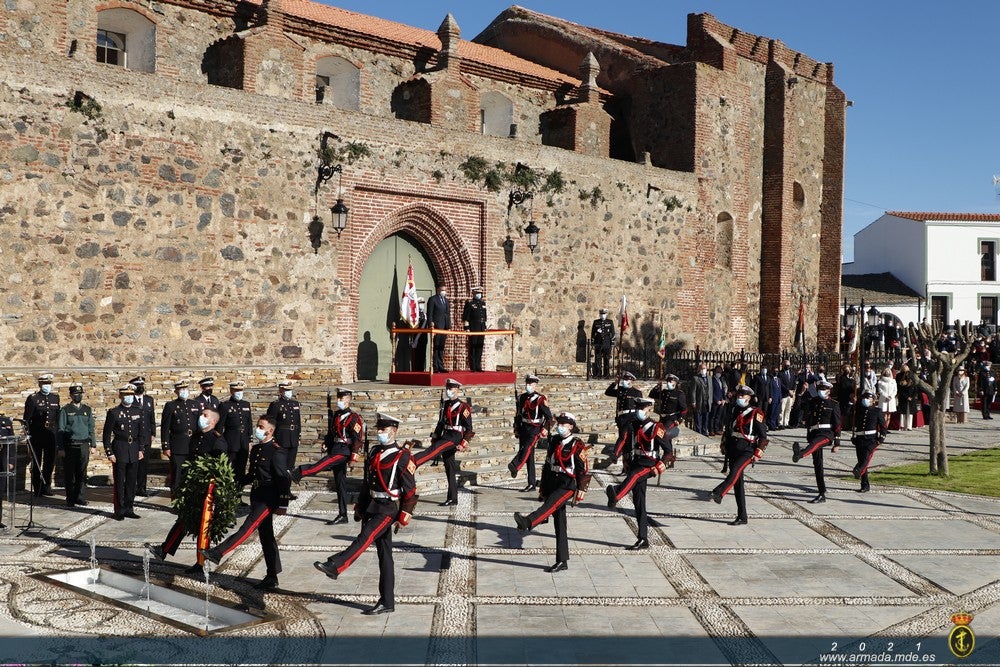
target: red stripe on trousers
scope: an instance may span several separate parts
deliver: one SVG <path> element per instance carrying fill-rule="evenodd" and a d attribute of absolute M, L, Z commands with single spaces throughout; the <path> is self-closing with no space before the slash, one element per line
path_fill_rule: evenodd
<path fill-rule="evenodd" d="M 574 490 L 570 490 L 563 496 L 551 507 L 539 516 L 535 521 L 531 523 L 530 527 L 533 528 L 538 525 L 547 518 L 566 502 L 575 492 Z"/>
<path fill-rule="evenodd" d="M 220 556 L 224 556 L 231 552 L 243 543 L 258 528 L 260 524 L 266 517 L 270 515 L 271 511 L 269 508 L 266 508 L 261 515 L 248 529 L 244 531 L 243 536 L 239 539 L 225 551 L 220 554 Z"/>
<path fill-rule="evenodd" d="M 615 497 L 616 501 L 620 500 L 628 493 L 638 480 L 645 476 L 650 476 L 655 472 L 655 468 L 651 467 L 649 468 L 645 468 L 640 472 L 634 475 L 630 475 L 623 484 L 621 491 L 618 492 Z"/>
<path fill-rule="evenodd" d="M 864 475 L 867 471 L 875 452 L 879 448 L 876 445 L 870 452 L 865 462 L 863 467 L 860 472 L 859 477 Z"/>
<path fill-rule="evenodd" d="M 369 548 L 371 544 L 388 526 L 393 520 L 393 516 L 386 515 L 380 523 L 377 529 L 372 532 L 362 545 L 353 555 L 349 557 L 341 567 L 337 568 L 338 575 L 344 571 L 365 551 Z"/>
<path fill-rule="evenodd" d="M 749 459 L 740 466 L 733 478 L 733 482 L 728 486 L 722 490 L 721 497 L 725 497 L 732 489 L 736 483 L 741 477 L 745 468 L 753 462 L 753 458 L 752 455 Z"/>
<path fill-rule="evenodd" d="M 826 444 L 830 443 L 832 439 L 823 437 L 817 440 L 815 444 L 811 445 L 805 450 L 801 451 L 801 457 L 804 458 L 811 455 L 818 449 Z"/>
<path fill-rule="evenodd" d="M 342 454 L 338 454 L 330 457 L 325 457 L 311 467 L 302 466 L 301 470 L 302 476 L 311 476 L 321 471 L 330 466 L 339 464 L 341 460 L 347 460 L 346 456 Z"/>
<path fill-rule="evenodd" d="M 532 454 L 539 438 L 541 434 L 540 430 L 539 432 L 532 441 L 525 451 L 525 455 L 522 459 L 518 466 L 516 467 L 516 471 L 520 471 Z"/>
<path fill-rule="evenodd" d="M 455 447 L 457 444 L 449 440 L 444 440 L 438 445 L 432 447 L 421 454 L 412 458 L 415 465 L 418 468 L 428 461 L 432 459 L 443 451 L 449 447 Z"/>

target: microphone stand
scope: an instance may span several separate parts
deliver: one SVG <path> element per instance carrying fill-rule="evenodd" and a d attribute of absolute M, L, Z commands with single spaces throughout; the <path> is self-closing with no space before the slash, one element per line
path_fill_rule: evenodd
<path fill-rule="evenodd" d="M 22 528 L 21 533 L 37 532 L 44 530 L 51 530 L 52 528 L 40 524 L 36 524 L 33 520 L 33 514 L 35 491 L 35 475 L 31 475 L 31 491 L 29 497 L 29 515 L 27 523 Z M 38 476 L 41 477 L 41 465 L 33 444 L 31 436 L 23 419 L 12 418 L 12 420 L 21 424 L 22 432 L 34 466 Z"/>

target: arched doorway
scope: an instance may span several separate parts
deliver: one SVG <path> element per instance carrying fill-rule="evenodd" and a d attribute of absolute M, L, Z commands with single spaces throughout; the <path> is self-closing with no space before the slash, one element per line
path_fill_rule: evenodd
<path fill-rule="evenodd" d="M 356 376 L 358 380 L 387 380 L 391 367 L 391 346 L 390 327 L 400 322 L 400 302 L 407 275 L 408 266 L 412 263 L 417 294 L 427 300 L 434 292 L 435 276 L 430 259 L 418 242 L 406 233 L 396 233 L 387 237 L 377 244 L 367 259 L 361 274 L 358 292 L 358 347 Z M 410 370 L 411 354 L 409 340 L 401 340 L 397 353 L 397 365 L 400 370 Z"/>

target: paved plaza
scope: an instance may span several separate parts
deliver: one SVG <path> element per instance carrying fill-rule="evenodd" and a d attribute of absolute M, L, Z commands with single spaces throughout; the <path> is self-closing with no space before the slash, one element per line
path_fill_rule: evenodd
<path fill-rule="evenodd" d="M 141 521 L 111 521 L 109 488 L 90 490 L 90 507 L 69 509 L 49 498 L 34 510 L 38 531 L 23 531 L 28 509 L 19 505 L 16 529 L 0 537 L 2 560 L 0 626 L 2 662 L 291 664 L 295 663 L 520 664 L 784 664 L 823 663 L 842 653 L 842 663 L 943 664 L 957 662 L 946 647 L 952 614 L 961 610 L 975 614 L 976 650 L 964 663 L 1000 662 L 1000 500 L 956 494 L 874 486 L 872 493 L 859 494 L 849 472 L 855 461 L 852 446 L 827 455 L 829 502 L 811 506 L 814 484 L 810 460 L 791 464 L 791 441 L 801 430 L 776 432 L 765 459 L 749 471 L 749 525 L 731 527 L 736 501 L 710 502 L 707 493 L 721 478 L 714 444 L 709 455 L 683 459 L 649 487 L 652 549 L 634 552 L 623 549 L 636 539 L 629 498 L 609 511 L 601 487 L 620 478 L 599 470 L 586 501 L 569 511 L 570 570 L 552 575 L 542 569 L 553 562 L 555 545 L 551 523 L 523 537 L 516 531 L 511 513 L 535 508 L 534 494 L 520 493 L 522 483 L 463 489 L 458 507 L 441 508 L 439 496 L 425 496 L 413 523 L 396 536 L 396 613 L 370 617 L 359 612 L 376 601 L 378 573 L 374 550 L 365 554 L 336 582 L 321 576 L 311 564 L 346 546 L 359 525 L 327 525 L 337 512 L 333 496 L 326 491 L 300 490 L 287 515 L 276 520 L 283 566 L 279 590 L 265 595 L 250 587 L 265 574 L 258 542 L 253 537 L 212 573 L 210 595 L 265 615 L 264 621 L 205 637 L 41 581 L 32 574 L 87 567 L 93 535 L 101 565 L 142 576 L 143 542 L 160 543 L 173 521 L 163 488 L 140 505 Z M 196 558 L 190 538 L 173 559 L 150 563 L 153 580 L 204 597 L 204 580 L 182 573 Z M 947 429 L 953 454 L 998 445 L 1000 434 L 985 422 L 975 419 Z M 927 432 L 894 433 L 875 459 L 877 465 L 925 458 Z"/>

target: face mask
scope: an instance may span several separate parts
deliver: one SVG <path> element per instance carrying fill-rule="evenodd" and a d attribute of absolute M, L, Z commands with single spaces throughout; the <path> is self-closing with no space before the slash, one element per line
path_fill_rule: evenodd
<path fill-rule="evenodd" d="M 525 386 L 525 388 L 527 393 L 531 394 L 535 393 L 535 385 L 531 384 Z"/>
<path fill-rule="evenodd" d="M 607 314 L 600 314 L 600 319 L 602 320 L 606 320 L 607 318 Z"/>
<path fill-rule="evenodd" d="M 700 369 L 699 371 L 699 375 L 703 377 L 707 375 L 707 370 L 705 369 Z"/>
<path fill-rule="evenodd" d="M 208 431 L 209 422 L 208 418 L 204 416 L 199 416 L 198 422 L 199 428 L 203 431 Z"/>
<path fill-rule="evenodd" d="M 871 400 L 867 398 L 862 400 L 862 403 L 863 407 L 867 407 L 866 408 L 871 406 Z"/>
<path fill-rule="evenodd" d="M 825 399 L 828 398 L 830 393 L 829 390 L 821 390 L 818 392 L 820 397 Z"/>
<path fill-rule="evenodd" d="M 447 292 L 443 290 L 439 292 L 439 293 L 442 298 L 444 298 L 447 296 Z"/>
<path fill-rule="evenodd" d="M 287 399 L 291 399 L 294 393 L 290 390 L 286 390 L 282 392 L 282 396 Z"/>
<path fill-rule="evenodd" d="M 233 398 L 238 401 L 242 400 L 243 398 L 244 393 L 242 391 L 238 391 L 233 393 Z"/>
<path fill-rule="evenodd" d="M 647 417 L 647 412 L 644 410 L 636 410 L 636 415 L 639 420 L 645 420 Z"/>
<path fill-rule="evenodd" d="M 557 425 L 557 431 L 559 435 L 565 437 L 569 435 L 571 431 L 570 427 L 563 425 Z"/>
<path fill-rule="evenodd" d="M 212 396 L 213 392 L 213 388 L 207 388 L 202 390 L 203 395 L 208 396 Z"/>
<path fill-rule="evenodd" d="M 343 410 L 347 407 L 345 402 L 339 399 L 336 403 L 338 410 Z"/>
<path fill-rule="evenodd" d="M 676 387 L 676 383 L 672 381 L 666 383 L 666 387 L 668 390 L 672 390 Z"/>
<path fill-rule="evenodd" d="M 483 299 L 482 298 L 482 295 L 478 293 L 477 292 L 474 296 L 474 299 L 479 300 Z"/>
<path fill-rule="evenodd" d="M 189 390 L 187 389 L 180 389 L 178 395 L 181 400 L 187 400 L 189 397 Z"/>
<path fill-rule="evenodd" d="M 376 434 L 378 439 L 381 444 L 387 444 L 390 440 L 390 433 L 380 432 Z"/>
<path fill-rule="evenodd" d="M 737 405 L 740 407 L 747 407 L 749 404 L 749 398 L 738 398 L 737 401 Z"/>
<path fill-rule="evenodd" d="M 134 395 L 127 395 L 122 397 L 122 403 L 126 406 L 131 406 L 134 400 Z"/>
<path fill-rule="evenodd" d="M 258 427 L 254 431 L 254 437 L 259 441 L 264 442 L 266 434 L 265 430 Z"/>
<path fill-rule="evenodd" d="M 632 383 L 628 380 L 623 380 L 620 385 L 624 388 L 631 388 Z"/>
<path fill-rule="evenodd" d="M 41 389 L 42 393 L 47 395 L 51 392 L 52 386 L 51 384 L 43 384 L 42 386 L 41 384 Z"/>
<path fill-rule="evenodd" d="M 73 394 L 71 398 L 72 398 L 73 403 L 80 403 L 82 400 L 83 395 L 81 394 Z"/>
<path fill-rule="evenodd" d="M 447 390 L 446 391 L 446 396 L 450 399 L 455 397 L 455 390 L 449 389 Z"/>
<path fill-rule="evenodd" d="M 136 385 L 135 394 L 138 395 L 142 395 L 144 392 L 144 386 L 142 385 Z"/>

